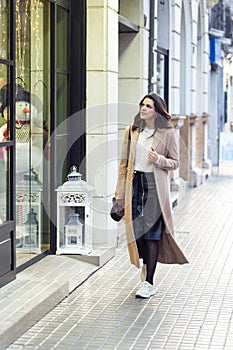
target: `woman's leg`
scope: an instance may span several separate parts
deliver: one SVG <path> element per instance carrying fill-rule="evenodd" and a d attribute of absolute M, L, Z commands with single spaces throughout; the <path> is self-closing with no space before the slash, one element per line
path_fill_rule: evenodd
<path fill-rule="evenodd" d="M 147 260 L 146 245 L 146 241 L 143 236 L 139 238 L 136 241 L 137 246 L 139 254 L 139 255 L 143 260 L 143 264 L 147 264 Z"/>
<path fill-rule="evenodd" d="M 136 240 L 137 247 L 139 255 L 139 257 L 143 259 L 143 264 L 146 264 L 146 243 L 144 237 L 143 223 L 143 219 L 141 215 L 142 211 L 142 203 L 143 191 L 142 186 L 141 175 L 140 173 L 136 173 L 134 175 L 133 182 L 133 186 L 132 207 L 132 217 L 133 221 L 134 233 Z"/>
<path fill-rule="evenodd" d="M 146 245 L 146 256 L 147 272 L 146 281 L 153 285 L 153 279 L 157 263 L 158 257 L 158 241 L 156 240 L 150 240 L 146 239 L 145 241 Z"/>

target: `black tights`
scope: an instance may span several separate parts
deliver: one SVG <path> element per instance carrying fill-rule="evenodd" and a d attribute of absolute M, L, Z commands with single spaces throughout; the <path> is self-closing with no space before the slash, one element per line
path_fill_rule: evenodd
<path fill-rule="evenodd" d="M 143 259 L 143 264 L 147 264 L 147 270 L 146 281 L 153 285 L 153 279 L 157 263 L 158 257 L 158 241 L 156 240 L 147 240 L 143 238 L 145 237 L 140 237 L 140 238 L 136 240 L 137 245 L 140 257 Z"/>

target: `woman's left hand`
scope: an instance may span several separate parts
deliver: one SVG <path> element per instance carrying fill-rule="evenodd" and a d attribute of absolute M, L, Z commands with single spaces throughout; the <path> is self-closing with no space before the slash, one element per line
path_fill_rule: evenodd
<path fill-rule="evenodd" d="M 157 162 L 159 157 L 157 152 L 152 147 L 151 150 L 149 152 L 149 159 L 152 163 L 156 163 Z"/>

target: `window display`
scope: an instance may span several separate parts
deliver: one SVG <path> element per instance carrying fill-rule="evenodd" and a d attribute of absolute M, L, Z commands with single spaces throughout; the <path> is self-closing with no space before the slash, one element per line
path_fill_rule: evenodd
<path fill-rule="evenodd" d="M 1 25 L 0 36 L 0 58 L 5 59 L 9 58 L 9 42 L 8 38 L 9 34 L 9 1 L 5 0 L 0 0 L 0 21 Z"/>
<path fill-rule="evenodd" d="M 9 188 L 8 187 L 8 177 L 9 155 L 9 151 L 7 146 L 0 146 L 0 179 L 1 177 L 0 186 L 0 224 L 1 224 L 7 221 L 8 203 Z M 5 135 L 7 127 L 9 124 L 9 120 L 8 116 L 9 112 L 9 106 L 5 108 L 4 103 L 5 97 L 8 93 L 8 85 L 3 85 L 8 83 L 9 79 L 8 69 L 7 65 L 0 64 L 0 142 L 4 142 L 6 139 Z M 8 138 L 10 140 L 10 134 Z M 5 113 L 5 118 L 3 117 Z"/>
<path fill-rule="evenodd" d="M 48 154 L 45 154 L 44 149 L 48 141 L 48 137 L 50 125 L 49 117 L 50 65 L 49 61 L 50 55 L 50 41 L 49 37 L 50 31 L 49 2 L 41 0 L 16 0 L 16 113 L 16 134 L 16 240 L 17 266 L 30 259 L 32 254 L 40 253 L 49 248 L 49 213 L 47 213 L 49 206 L 45 204 L 49 202 L 49 191 L 45 190 L 49 188 L 48 184 L 49 174 L 49 159 Z"/>
<path fill-rule="evenodd" d="M 12 3 L 8 0 L 0 0 L 0 146 L 0 225 L 8 225 L 12 244 L 10 255 L 14 249 L 16 243 L 16 258 L 12 258 L 17 267 L 26 263 L 37 255 L 50 249 L 55 252 L 55 232 L 51 233 L 50 210 L 52 200 L 49 196 L 55 196 L 54 188 L 63 182 L 67 173 L 67 155 L 69 143 L 69 130 L 67 120 L 69 116 L 70 100 L 69 94 L 70 76 L 69 36 L 70 20 L 70 2 L 42 0 L 16 0 Z M 51 129 L 62 130 L 57 132 L 54 140 L 50 139 Z M 52 167 L 50 163 L 50 141 L 54 150 L 51 153 L 53 161 Z M 16 238 L 12 233 L 15 227 Z"/>

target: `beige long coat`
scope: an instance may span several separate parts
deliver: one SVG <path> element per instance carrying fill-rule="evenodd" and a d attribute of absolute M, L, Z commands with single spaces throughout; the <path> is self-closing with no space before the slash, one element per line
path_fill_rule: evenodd
<path fill-rule="evenodd" d="M 161 241 L 159 241 L 159 252 L 158 261 L 162 263 L 175 264 L 183 264 L 189 262 L 177 244 L 174 238 L 174 228 L 171 210 L 170 197 L 170 189 L 168 171 L 176 169 L 179 165 L 179 160 L 175 138 L 174 131 L 171 127 L 170 129 L 162 129 L 155 132 L 153 143 L 153 148 L 157 151 L 160 156 L 159 164 L 154 166 L 154 173 L 158 196 L 163 217 L 165 223 Z M 132 131 L 130 125 L 125 131 L 118 174 L 118 178 L 115 195 L 117 199 L 125 199 L 125 218 L 126 234 L 129 254 L 131 263 L 140 268 L 139 256 L 133 230 L 132 215 L 132 186 L 135 152 L 135 148 L 139 134 L 139 130 Z M 130 128 L 131 138 L 128 165 L 127 162 L 127 155 L 129 130 Z"/>

